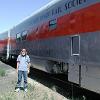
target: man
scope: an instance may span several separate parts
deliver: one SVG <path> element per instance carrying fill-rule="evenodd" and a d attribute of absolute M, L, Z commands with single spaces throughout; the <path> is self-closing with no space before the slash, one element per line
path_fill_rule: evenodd
<path fill-rule="evenodd" d="M 21 91 L 20 90 L 22 78 L 23 75 L 24 81 L 24 91 L 27 92 L 27 75 L 28 77 L 27 73 L 28 75 L 30 71 L 30 67 L 31 63 L 30 65 L 30 59 L 28 55 L 27 56 L 27 52 L 26 49 L 22 49 L 19 56 L 18 55 L 17 62 L 17 70 L 16 68 L 18 75 L 18 77 L 17 86 L 15 90 L 17 92 Z"/>

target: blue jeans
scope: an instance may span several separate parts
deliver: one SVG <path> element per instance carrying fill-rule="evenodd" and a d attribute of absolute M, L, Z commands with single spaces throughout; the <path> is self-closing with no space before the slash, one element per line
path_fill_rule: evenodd
<path fill-rule="evenodd" d="M 27 71 L 24 71 L 18 70 L 18 79 L 17 84 L 17 88 L 20 88 L 21 87 L 22 77 L 23 75 L 24 81 L 24 88 L 27 88 Z"/>

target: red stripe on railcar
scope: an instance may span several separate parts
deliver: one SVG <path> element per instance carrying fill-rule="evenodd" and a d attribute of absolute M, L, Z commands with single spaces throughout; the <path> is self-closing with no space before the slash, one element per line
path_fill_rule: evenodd
<path fill-rule="evenodd" d="M 39 26 L 38 30 L 36 29 L 30 34 L 28 34 L 30 35 L 26 38 L 31 41 L 33 40 L 42 39 L 48 38 L 61 36 L 68 35 L 80 34 L 81 33 L 85 34 L 87 32 L 91 32 L 100 31 L 100 3 L 98 3 L 96 4 L 83 9 L 77 11 L 70 14 L 65 15 L 57 19 L 57 28 L 53 30 L 51 30 L 50 31 L 48 22 L 41 26 L 41 27 Z"/>

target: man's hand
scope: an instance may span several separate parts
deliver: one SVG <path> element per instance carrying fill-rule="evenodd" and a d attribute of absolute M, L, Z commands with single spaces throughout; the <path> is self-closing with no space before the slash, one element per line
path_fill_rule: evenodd
<path fill-rule="evenodd" d="M 30 69 L 28 69 L 28 75 L 30 73 Z"/>
<path fill-rule="evenodd" d="M 31 63 L 29 63 L 28 66 L 28 75 L 30 73 L 30 69 Z"/>

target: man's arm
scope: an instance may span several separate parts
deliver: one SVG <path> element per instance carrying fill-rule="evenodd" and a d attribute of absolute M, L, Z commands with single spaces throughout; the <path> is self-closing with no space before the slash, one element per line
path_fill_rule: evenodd
<path fill-rule="evenodd" d="M 28 66 L 28 74 L 30 73 L 30 69 L 31 63 L 30 62 L 30 58 L 31 57 L 27 56 L 28 60 L 27 58 L 28 62 L 27 60 L 28 64 L 27 68 Z"/>
<path fill-rule="evenodd" d="M 17 62 L 17 64 L 16 69 L 18 73 L 18 68 L 19 62 Z"/>

